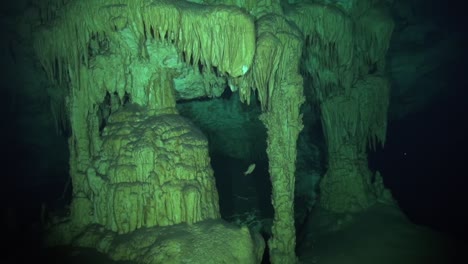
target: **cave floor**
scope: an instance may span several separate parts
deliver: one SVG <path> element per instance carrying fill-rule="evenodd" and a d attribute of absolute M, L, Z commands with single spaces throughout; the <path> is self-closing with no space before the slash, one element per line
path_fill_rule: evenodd
<path fill-rule="evenodd" d="M 397 206 L 379 203 L 365 212 L 352 215 L 334 215 L 318 209 L 311 214 L 305 228 L 305 235 L 298 237 L 298 248 L 297 253 L 301 263 L 334 264 L 352 264 L 356 263 L 363 264 L 396 264 L 417 264 L 421 263 L 430 264 L 468 263 L 466 253 L 464 259 L 459 259 L 461 249 L 467 250 L 467 247 L 443 234 L 424 227 L 418 226 L 410 222 Z"/>
<path fill-rule="evenodd" d="M 316 209 L 309 217 L 302 236 L 298 234 L 298 245 L 297 254 L 301 263 L 324 264 L 436 264 L 468 263 L 468 258 L 466 252 L 468 245 L 458 242 L 444 234 L 432 230 L 428 228 L 416 225 L 410 222 L 397 206 L 392 206 L 384 204 L 379 204 L 364 212 L 352 215 L 341 215 L 331 214 L 323 210 Z M 110 260 L 107 256 L 90 249 L 63 247 L 52 249 L 45 252 L 30 252 L 25 255 L 25 249 L 30 248 L 16 243 L 9 253 L 20 250 L 7 259 L 5 263 L 32 263 L 26 259 L 42 260 L 46 263 L 125 263 L 130 264 L 133 262 L 119 262 Z"/>

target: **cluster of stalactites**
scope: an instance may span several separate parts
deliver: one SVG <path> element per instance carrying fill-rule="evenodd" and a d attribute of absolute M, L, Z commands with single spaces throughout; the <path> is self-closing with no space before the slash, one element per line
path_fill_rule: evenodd
<path fill-rule="evenodd" d="M 237 77 L 245 74 L 251 65 L 255 50 L 255 29 L 252 17 L 235 7 L 199 5 L 181 1 L 176 4 L 172 1 L 154 1 L 146 8 L 152 12 L 141 12 L 146 35 L 151 34 L 160 39 L 168 39 L 176 45 L 186 61 L 194 65 L 202 64 L 207 68 L 216 67 L 219 72 L 226 73 L 230 76 Z"/>
<path fill-rule="evenodd" d="M 354 48 L 354 29 L 353 20 L 349 16 L 339 9 L 332 6 L 311 3 L 313 4 L 299 4 L 292 7 L 286 15 L 299 27 L 306 37 L 304 57 L 304 69 L 312 78 L 315 97 L 319 101 L 334 93 L 334 89 L 344 89 L 349 88 L 355 78 L 353 70 L 353 64 L 355 55 Z"/>
<path fill-rule="evenodd" d="M 327 130 L 326 137 L 327 143 L 330 149 L 340 148 L 341 144 L 358 144 L 359 151 L 364 151 L 367 146 L 374 149 L 378 143 L 384 144 L 386 136 L 387 112 L 389 101 L 389 84 L 387 80 L 381 77 L 370 76 L 360 80 L 342 96 L 333 96 L 321 103 L 321 109 L 323 128 Z M 354 142 L 357 138 L 360 142 Z"/>
<path fill-rule="evenodd" d="M 393 23 L 382 7 L 368 7 L 359 16 L 346 12 L 338 7 L 321 3 L 294 4 L 285 15 L 301 29 L 306 37 L 303 61 L 303 71 L 311 77 L 312 89 L 316 102 L 321 105 L 322 119 L 324 126 L 334 130 L 328 132 L 328 144 L 333 145 L 335 139 L 341 142 L 342 138 L 349 136 L 368 139 L 370 147 L 375 147 L 377 141 L 383 144 L 385 139 L 386 123 L 386 111 L 388 104 L 388 84 L 383 76 L 385 56 L 393 28 Z M 343 123 L 346 127 L 336 126 Z"/>
<path fill-rule="evenodd" d="M 112 41 L 114 34 L 125 28 L 132 30 L 140 46 L 146 45 L 144 39 L 153 38 L 174 43 L 187 62 L 196 65 L 201 62 L 206 68 L 216 67 L 219 72 L 235 77 L 245 74 L 251 66 L 255 50 L 255 27 L 252 17 L 236 7 L 222 6 L 209 6 L 180 1 L 155 0 L 150 2 L 141 0 L 131 1 L 124 4 L 120 1 L 109 0 L 70 1 L 60 9 L 60 15 L 53 19 L 36 34 L 34 46 L 40 60 L 50 79 L 57 80 L 60 85 L 65 81 L 70 81 L 72 87 L 80 88 L 81 67 L 89 64 L 88 50 L 91 37 L 101 33 Z M 136 51 L 120 51 L 124 54 L 132 54 Z"/>
<path fill-rule="evenodd" d="M 393 22 L 383 8 L 379 7 L 367 8 L 365 12 L 358 17 L 354 17 L 338 8 L 330 5 L 309 3 L 294 5 L 289 9 L 287 16 L 299 27 L 306 37 L 305 71 L 313 77 L 314 87 L 318 88 L 316 97 L 320 100 L 334 93 L 334 89 L 348 89 L 361 77 L 377 66 L 382 70 L 385 56 L 393 28 Z"/>
<path fill-rule="evenodd" d="M 289 23 L 283 16 L 274 14 L 269 14 L 260 18 L 256 21 L 257 29 L 257 35 L 256 52 L 251 71 L 244 77 L 236 80 L 240 90 L 240 98 L 242 102 L 250 103 L 251 93 L 255 91 L 263 111 L 268 111 L 273 107 L 271 103 L 270 99 L 275 89 L 280 85 L 293 84 L 297 81 L 293 77 L 299 73 L 299 64 L 303 42 L 303 36 L 299 29 Z"/>

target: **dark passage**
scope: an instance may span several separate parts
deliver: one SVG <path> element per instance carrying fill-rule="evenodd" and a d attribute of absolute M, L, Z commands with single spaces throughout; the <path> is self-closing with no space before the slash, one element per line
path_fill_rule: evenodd
<path fill-rule="evenodd" d="M 464 65 L 453 65 L 453 79 L 448 83 L 443 95 L 429 107 L 423 111 L 411 114 L 402 120 L 389 123 L 386 145 L 384 149 L 370 155 L 370 162 L 372 167 L 381 169 L 386 185 L 391 189 L 401 208 L 413 222 L 431 227 L 437 230 L 445 232 L 467 242 L 468 236 L 466 224 L 468 220 L 466 209 L 468 200 L 467 191 L 466 166 L 468 160 L 466 153 L 468 145 L 466 119 L 468 112 L 466 104 L 466 91 L 467 83 L 462 72 Z"/>

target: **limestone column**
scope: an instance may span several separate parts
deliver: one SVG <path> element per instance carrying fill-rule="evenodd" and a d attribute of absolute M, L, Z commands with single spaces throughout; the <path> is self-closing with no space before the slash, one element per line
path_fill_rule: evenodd
<path fill-rule="evenodd" d="M 267 129 L 267 153 L 269 160 L 269 172 L 272 185 L 272 202 L 275 212 L 272 230 L 272 236 L 268 242 L 270 251 L 270 262 L 275 263 L 297 263 L 295 252 L 296 241 L 294 219 L 294 199 L 296 159 L 296 145 L 298 136 L 303 127 L 300 107 L 304 101 L 303 90 L 303 80 L 299 72 L 299 64 L 302 52 L 302 35 L 296 28 L 291 26 L 282 16 L 270 14 L 260 18 L 257 22 L 258 27 L 257 52 L 254 60 L 253 81 L 258 92 L 258 96 L 262 105 L 263 113 L 260 117 Z"/>

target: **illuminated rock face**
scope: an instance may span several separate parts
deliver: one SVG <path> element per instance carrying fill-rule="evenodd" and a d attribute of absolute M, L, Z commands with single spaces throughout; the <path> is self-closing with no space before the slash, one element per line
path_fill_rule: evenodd
<path fill-rule="evenodd" d="M 208 142 L 204 136 L 191 122 L 176 114 L 153 114 L 138 107 L 127 106 L 112 115 L 102 134 L 103 144 L 101 150 L 94 158 L 94 163 L 87 173 L 88 180 L 93 198 L 94 215 L 96 222 L 120 233 L 127 233 L 142 227 L 165 226 L 186 222 L 193 223 L 208 219 L 219 218 L 218 196 L 208 154 Z"/>

